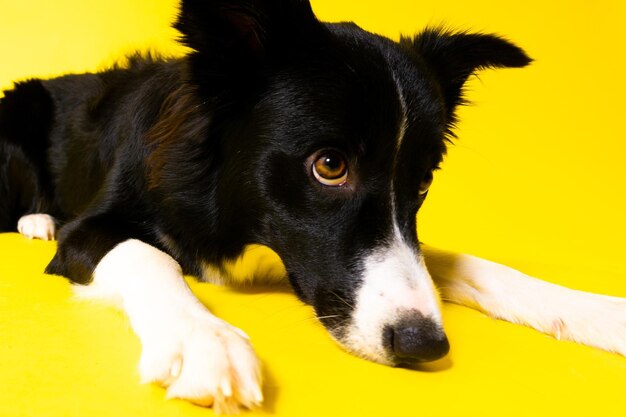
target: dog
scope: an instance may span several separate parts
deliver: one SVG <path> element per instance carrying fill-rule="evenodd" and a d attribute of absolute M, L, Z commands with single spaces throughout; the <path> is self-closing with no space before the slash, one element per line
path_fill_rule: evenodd
<path fill-rule="evenodd" d="M 415 217 L 426 196 L 451 139 L 465 81 L 478 70 L 489 68 L 520 68 L 532 62 L 523 50 L 499 36 L 431 28 L 397 42 L 365 31 L 352 23 L 323 23 L 316 19 L 307 0 L 182 0 L 175 25 L 191 52 L 183 58 L 171 59 L 136 55 L 128 63 L 102 72 L 20 82 L 0 100 L 0 232 L 17 230 L 27 238 L 58 239 L 57 251 L 45 272 L 67 277 L 80 295 L 119 303 L 143 345 L 138 369 L 143 381 L 165 385 L 169 398 L 181 398 L 228 414 L 263 403 L 260 364 L 246 334 L 211 314 L 191 293 L 182 274 L 217 283 L 232 282 L 228 266 L 252 245 L 265 245 L 278 254 L 286 269 L 250 280 L 288 281 L 302 302 L 312 305 L 319 320 L 341 347 L 365 359 L 392 366 L 439 359 L 449 351 L 440 311 L 440 297 L 554 336 L 626 355 L 626 299 L 565 289 L 480 258 L 433 249 L 418 242 Z"/>

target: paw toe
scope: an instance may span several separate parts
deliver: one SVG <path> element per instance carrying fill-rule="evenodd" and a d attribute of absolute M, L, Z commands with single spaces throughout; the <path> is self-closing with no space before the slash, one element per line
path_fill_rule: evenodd
<path fill-rule="evenodd" d="M 155 383 L 167 387 L 180 376 L 182 365 L 182 357 L 176 353 L 167 352 L 165 353 L 153 351 L 143 351 L 139 364 L 139 372 L 142 383 Z"/>
<path fill-rule="evenodd" d="M 242 408 L 253 408 L 259 406 L 263 400 L 259 362 L 249 341 L 239 330 L 223 322 L 213 319 L 194 323 L 195 319 L 189 319 L 188 324 L 176 339 L 176 343 L 153 340 L 144 347 L 139 368 L 143 382 L 154 382 L 167 387 L 167 398 L 183 399 L 202 406 L 212 406 L 216 413 L 235 414 Z"/>
<path fill-rule="evenodd" d="M 19 219 L 17 227 L 19 233 L 30 239 L 53 240 L 55 236 L 56 226 L 53 218 L 46 214 L 30 214 L 24 216 Z"/>

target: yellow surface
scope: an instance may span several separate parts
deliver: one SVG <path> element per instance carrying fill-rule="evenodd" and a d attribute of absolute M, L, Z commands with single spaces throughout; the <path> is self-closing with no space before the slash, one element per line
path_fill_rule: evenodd
<path fill-rule="evenodd" d="M 466 251 L 500 261 L 551 281 L 583 289 L 626 296 L 625 218 L 626 138 L 623 129 L 626 65 L 626 3 L 622 1 L 529 1 L 511 4 L 493 0 L 381 1 L 317 0 L 312 3 L 319 16 L 328 20 L 355 20 L 365 28 L 393 36 L 413 32 L 425 25 L 447 22 L 449 26 L 500 32 L 527 49 L 536 62 L 528 69 L 485 72 L 470 84 L 470 98 L 476 105 L 462 109 L 458 144 L 452 148 L 419 218 L 420 238 L 436 246 Z M 215 313 L 242 328 L 251 336 L 265 366 L 267 402 L 261 413 L 279 416 L 491 416 L 578 415 L 622 416 L 626 407 L 626 358 L 554 339 L 522 327 L 496 321 L 463 307 L 445 305 L 444 316 L 453 350 L 447 360 L 418 371 L 388 368 L 354 358 L 337 347 L 312 317 L 312 312 L 287 291 L 235 290 L 194 283 L 193 289 Z M 179 401 L 166 401 L 159 387 L 139 385 L 136 367 L 140 347 L 123 315 L 110 308 L 73 300 L 67 281 L 40 273 L 54 251 L 54 243 L 28 241 L 14 234 L 0 235 L 0 416 L 93 416 L 207 416 L 213 412 Z M 148 47 L 174 54 L 182 52 L 169 40 L 176 34 L 166 26 L 173 16 L 175 0 L 26 1 L 0 0 L 0 87 L 8 87 L 11 80 L 33 75 L 44 76 L 100 68 L 128 50 Z"/>

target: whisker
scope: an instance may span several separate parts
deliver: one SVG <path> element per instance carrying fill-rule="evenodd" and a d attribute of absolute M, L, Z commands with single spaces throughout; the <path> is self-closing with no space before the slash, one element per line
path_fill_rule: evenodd
<path fill-rule="evenodd" d="M 316 316 L 315 318 L 319 319 L 320 320 L 331 318 L 342 317 L 339 315 L 328 315 L 324 316 Z"/>
<path fill-rule="evenodd" d="M 338 299 L 352 309 L 354 309 L 354 306 L 352 305 L 339 295 L 335 292 L 334 291 L 330 291 L 330 293 L 334 295 Z"/>

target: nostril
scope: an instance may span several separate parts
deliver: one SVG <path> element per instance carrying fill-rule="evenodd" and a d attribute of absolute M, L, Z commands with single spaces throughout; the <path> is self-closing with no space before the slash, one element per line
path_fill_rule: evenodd
<path fill-rule="evenodd" d="M 432 361 L 440 358 L 446 355 L 449 350 L 449 343 L 447 338 L 440 325 L 430 318 L 425 318 L 422 314 L 401 320 L 392 326 L 386 326 L 383 332 L 383 343 L 389 352 L 400 362 L 419 362 Z"/>
<path fill-rule="evenodd" d="M 442 331 L 432 332 L 422 328 L 411 326 L 409 327 L 404 327 L 393 329 L 393 340 L 392 344 L 394 354 L 400 359 L 416 361 L 432 361 L 440 358 L 446 355 L 449 350 L 449 343 L 446 336 Z"/>
<path fill-rule="evenodd" d="M 416 327 L 403 327 L 394 329 L 393 345 L 394 353 L 399 357 L 410 357 L 416 355 L 422 343 L 420 339 L 420 330 Z"/>

